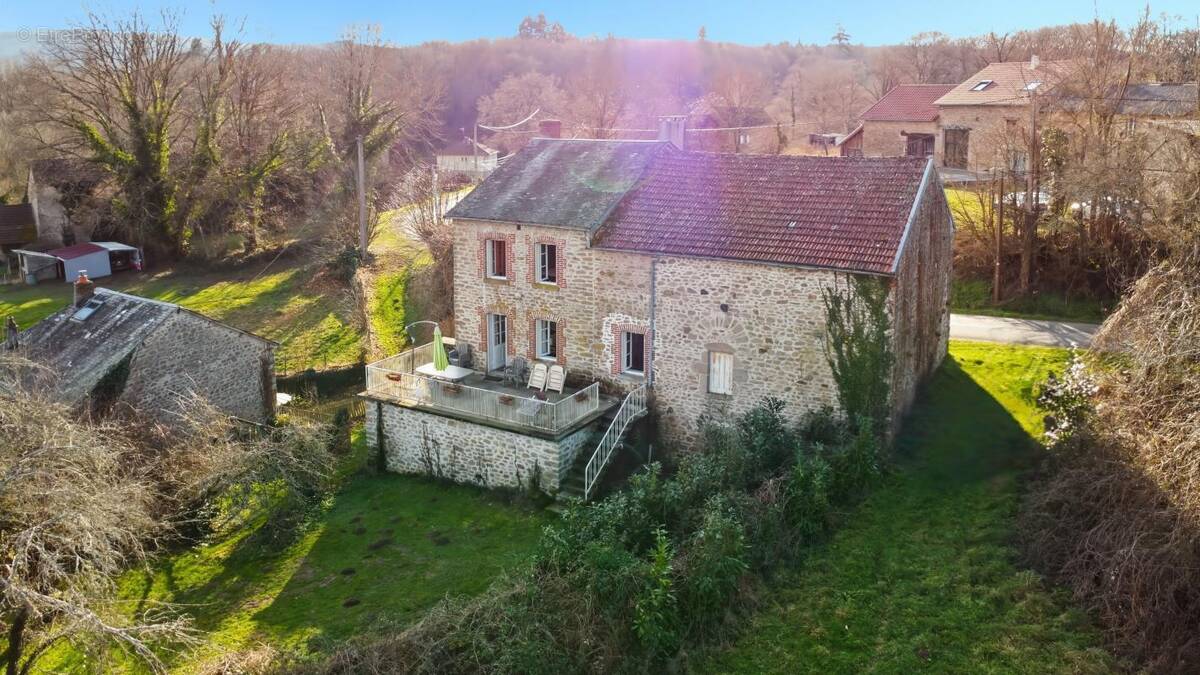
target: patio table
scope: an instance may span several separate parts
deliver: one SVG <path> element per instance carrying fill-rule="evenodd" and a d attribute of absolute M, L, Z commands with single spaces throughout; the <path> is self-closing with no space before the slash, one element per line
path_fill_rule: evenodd
<path fill-rule="evenodd" d="M 474 372 L 473 370 L 453 365 L 449 365 L 445 370 L 437 371 L 432 362 L 420 366 L 415 369 L 416 373 L 422 375 L 451 382 L 458 382 L 464 380 Z"/>

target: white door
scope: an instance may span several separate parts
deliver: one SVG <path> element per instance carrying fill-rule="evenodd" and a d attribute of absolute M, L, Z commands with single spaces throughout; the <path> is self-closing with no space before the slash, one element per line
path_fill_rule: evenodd
<path fill-rule="evenodd" d="M 507 323 L 505 315 L 495 314 L 488 314 L 488 371 L 503 369 L 506 365 L 507 343 Z"/>

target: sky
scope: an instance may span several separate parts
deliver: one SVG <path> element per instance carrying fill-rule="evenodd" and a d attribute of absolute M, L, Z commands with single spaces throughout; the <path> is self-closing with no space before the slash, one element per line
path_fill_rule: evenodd
<path fill-rule="evenodd" d="M 184 10 L 183 34 L 205 37 L 207 19 L 214 11 L 244 22 L 243 40 L 289 44 L 322 43 L 337 39 L 348 25 L 378 23 L 386 40 L 403 45 L 435 40 L 455 41 L 512 36 L 524 16 L 541 12 L 576 35 L 639 38 L 694 39 L 703 25 L 709 40 L 754 44 L 786 42 L 827 43 L 840 23 L 856 43 L 875 45 L 901 42 L 917 32 L 935 30 L 957 37 L 1090 20 L 1096 16 L 1128 25 L 1134 22 L 1146 6 L 1144 0 L 1006 0 L 1000 3 L 975 0 L 769 0 L 754 2 L 695 0 L 580 0 L 573 2 L 543 2 L 457 0 L 453 2 L 390 0 L 261 0 L 235 3 L 229 0 L 178 0 L 163 2 L 124 0 L 0 0 L 0 33 L 15 34 L 17 41 L 36 41 L 40 32 L 67 27 L 85 16 L 85 6 L 101 14 L 122 16 L 135 7 L 150 15 L 165 7 Z M 1183 15 L 1185 25 L 1196 25 L 1200 7 L 1195 0 L 1158 0 L 1152 4 L 1152 14 Z"/>

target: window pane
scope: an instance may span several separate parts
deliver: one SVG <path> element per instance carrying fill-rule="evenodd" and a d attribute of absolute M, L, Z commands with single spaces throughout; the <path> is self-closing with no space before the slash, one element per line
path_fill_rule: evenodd
<path fill-rule="evenodd" d="M 537 353 L 538 357 L 553 358 L 557 357 L 557 337 L 556 322 L 544 320 L 537 320 Z"/>
<path fill-rule="evenodd" d="M 544 263 L 543 280 L 550 283 L 556 283 L 557 251 L 557 246 L 553 245 L 544 245 Z"/>
<path fill-rule="evenodd" d="M 506 252 L 506 243 L 502 240 L 493 240 L 494 250 L 493 258 L 494 270 L 494 276 L 501 277 L 506 277 L 506 265 L 507 261 Z"/>

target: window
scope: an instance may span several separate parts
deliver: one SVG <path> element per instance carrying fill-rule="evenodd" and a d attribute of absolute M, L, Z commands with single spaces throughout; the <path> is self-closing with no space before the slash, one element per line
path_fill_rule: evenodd
<path fill-rule="evenodd" d="M 489 278 L 503 279 L 507 279 L 507 243 L 503 240 L 490 239 L 485 242 L 486 246 L 486 273 Z"/>
<path fill-rule="evenodd" d="M 557 323 L 554 321 L 540 319 L 536 321 L 535 329 L 536 357 L 542 359 L 556 359 L 558 355 L 557 340 Z"/>
<path fill-rule="evenodd" d="M 969 90 L 975 92 L 983 91 L 989 87 L 993 82 L 992 80 L 981 80 Z"/>
<path fill-rule="evenodd" d="M 963 169 L 967 168 L 968 157 L 969 129 L 944 129 L 944 152 L 943 163 L 946 167 Z"/>
<path fill-rule="evenodd" d="M 644 373 L 645 365 L 645 335 L 641 333 L 625 332 L 622 337 L 623 372 L 639 374 Z"/>
<path fill-rule="evenodd" d="M 909 133 L 906 138 L 906 146 L 905 155 L 911 157 L 928 157 L 934 154 L 934 136 L 930 134 Z"/>
<path fill-rule="evenodd" d="M 558 245 L 553 244 L 537 244 L 536 249 L 536 261 L 537 267 L 536 278 L 539 283 L 552 284 L 557 284 Z"/>
<path fill-rule="evenodd" d="M 710 393 L 727 395 L 732 393 L 733 356 L 729 353 L 710 351 L 708 363 L 708 389 Z"/>

